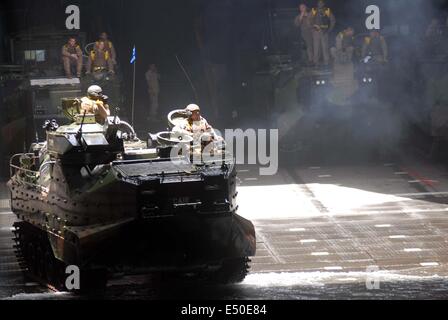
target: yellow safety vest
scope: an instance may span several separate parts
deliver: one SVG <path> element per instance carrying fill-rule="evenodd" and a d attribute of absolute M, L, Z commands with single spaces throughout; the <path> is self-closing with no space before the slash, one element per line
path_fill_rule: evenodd
<path fill-rule="evenodd" d="M 329 8 L 325 8 L 324 11 L 325 16 L 330 17 L 331 15 L 331 9 Z M 315 16 L 317 15 L 318 11 L 318 9 L 316 8 L 312 8 L 312 15 Z"/>
<path fill-rule="evenodd" d="M 90 54 L 90 56 L 93 62 L 94 60 L 95 62 L 96 56 L 96 51 L 94 50 L 92 50 Z M 105 51 L 105 60 L 108 61 L 110 57 L 109 54 L 109 52 L 107 51 Z"/>
<path fill-rule="evenodd" d="M 370 37 L 365 37 L 365 38 L 364 40 L 366 45 L 370 45 L 372 41 L 372 38 Z M 385 37 L 381 36 L 378 38 L 382 41 L 385 39 L 383 38 Z"/>
<path fill-rule="evenodd" d="M 70 46 L 68 44 L 66 44 L 64 45 L 65 49 L 68 49 L 66 50 L 70 49 Z M 80 47 L 81 46 L 77 45 L 75 46 L 75 50 L 80 49 Z"/>

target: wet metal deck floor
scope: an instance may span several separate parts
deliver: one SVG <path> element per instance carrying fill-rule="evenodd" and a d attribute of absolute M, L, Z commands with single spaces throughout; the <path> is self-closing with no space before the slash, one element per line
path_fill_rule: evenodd
<path fill-rule="evenodd" d="M 148 293 L 139 280 L 131 280 L 126 284 L 112 284 L 110 298 L 125 296 L 124 290 L 117 290 L 121 286 L 134 288 L 135 297 L 141 299 L 194 297 L 200 299 L 264 299 L 375 298 L 387 299 L 402 298 L 448 298 L 448 171 L 437 166 L 412 160 L 400 165 L 392 164 L 369 165 L 365 166 L 291 168 L 281 169 L 275 177 L 259 177 L 257 167 L 239 167 L 239 214 L 255 223 L 257 234 L 257 255 L 253 258 L 251 273 L 243 284 L 235 287 L 198 290 L 167 289 L 163 294 Z M 11 246 L 9 229 L 15 217 L 4 207 L 0 212 L 0 299 L 19 294 L 19 298 L 42 298 L 40 288 L 32 284 L 25 288 L 18 273 Z M 366 285 L 371 280 L 381 282 L 381 290 L 371 290 Z M 34 291 L 38 296 L 29 295 Z"/>
<path fill-rule="evenodd" d="M 253 271 L 258 273 L 305 272 L 324 272 L 333 271 L 343 273 L 377 271 L 419 276 L 448 276 L 448 182 L 446 172 L 440 168 L 413 162 L 407 165 L 386 164 L 362 167 L 335 167 L 327 168 L 315 167 L 281 170 L 276 177 L 260 177 L 256 180 L 244 177 L 254 171 L 248 169 L 240 171 L 240 214 L 254 221 L 258 237 L 258 254 L 253 260 Z"/>

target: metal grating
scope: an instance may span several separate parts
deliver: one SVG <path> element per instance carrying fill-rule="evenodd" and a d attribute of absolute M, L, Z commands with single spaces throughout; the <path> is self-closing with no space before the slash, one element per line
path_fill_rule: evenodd
<path fill-rule="evenodd" d="M 183 161 L 173 162 L 169 161 L 157 162 L 131 163 L 122 163 L 114 165 L 115 170 L 116 169 L 125 176 L 129 177 L 144 176 L 155 175 L 164 173 L 166 175 L 178 173 L 190 173 L 195 171 L 195 167 L 190 163 L 184 160 Z"/>

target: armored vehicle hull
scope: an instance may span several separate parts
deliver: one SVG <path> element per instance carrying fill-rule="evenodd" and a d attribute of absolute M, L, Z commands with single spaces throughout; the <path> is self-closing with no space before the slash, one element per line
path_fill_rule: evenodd
<path fill-rule="evenodd" d="M 256 244 L 254 227 L 251 222 L 237 215 L 236 170 L 232 159 L 196 164 L 188 157 L 162 158 L 155 149 L 128 149 L 115 130 L 111 120 L 103 136 L 98 130 L 98 124 L 85 125 L 81 134 L 69 126 L 48 133 L 47 143 L 35 145 L 32 153 L 17 155 L 11 159 L 11 178 L 8 184 L 11 191 L 11 206 L 20 221 L 15 224 L 18 257 L 27 275 L 60 289 L 64 289 L 67 266 L 77 266 L 81 271 L 81 290 L 105 285 L 108 278 L 115 274 L 134 274 L 163 271 L 196 273 L 221 282 L 242 282 L 248 271 L 249 257 L 255 255 Z"/>

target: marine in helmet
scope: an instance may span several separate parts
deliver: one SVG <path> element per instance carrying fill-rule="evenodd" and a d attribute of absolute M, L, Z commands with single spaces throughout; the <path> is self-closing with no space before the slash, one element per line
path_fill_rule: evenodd
<path fill-rule="evenodd" d="M 107 96 L 103 95 L 101 87 L 97 86 L 98 85 L 94 85 L 89 87 L 87 92 L 87 96 L 81 99 L 81 113 L 94 114 L 97 122 L 101 124 L 104 124 L 108 116 L 110 116 L 110 109 L 107 103 Z"/>
<path fill-rule="evenodd" d="M 173 132 L 179 133 L 192 136 L 196 142 L 206 137 L 211 141 L 219 139 L 214 130 L 212 126 L 208 123 L 206 119 L 201 116 L 201 110 L 199 106 L 195 104 L 191 104 L 186 107 L 185 111 L 188 115 L 188 119 L 183 123 L 180 124 L 173 129 Z"/>

